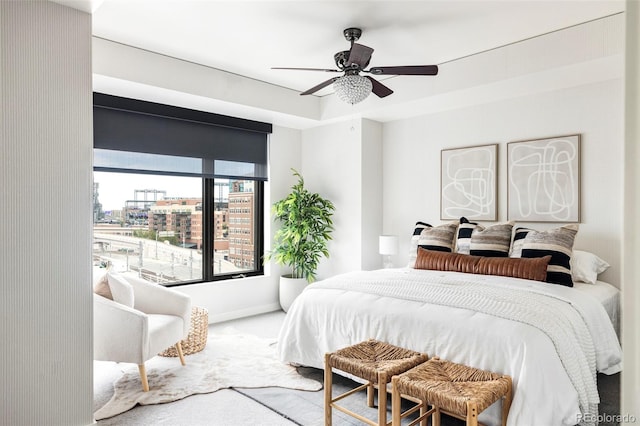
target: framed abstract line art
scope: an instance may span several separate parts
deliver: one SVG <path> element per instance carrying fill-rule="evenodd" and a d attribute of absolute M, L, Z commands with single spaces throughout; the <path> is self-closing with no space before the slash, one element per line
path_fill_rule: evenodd
<path fill-rule="evenodd" d="M 507 170 L 508 182 L 507 197 L 508 219 L 532 222 L 579 222 L 580 218 L 580 134 L 541 139 L 513 142 L 507 143 Z"/>
<path fill-rule="evenodd" d="M 463 216 L 469 219 L 493 221 L 497 220 L 496 194 L 497 190 L 497 144 L 441 150 L 441 220 L 458 219 Z"/>

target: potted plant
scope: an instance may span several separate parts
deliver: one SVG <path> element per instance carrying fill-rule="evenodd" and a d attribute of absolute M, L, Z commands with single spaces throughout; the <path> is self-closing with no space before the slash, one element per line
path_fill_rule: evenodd
<path fill-rule="evenodd" d="M 292 273 L 282 276 L 280 280 L 280 303 L 285 313 L 293 301 L 307 285 L 315 280 L 317 267 L 322 257 L 329 257 L 327 245 L 332 238 L 333 223 L 331 217 L 335 208 L 331 201 L 325 199 L 316 193 L 312 193 L 304 187 L 304 179 L 296 170 L 292 169 L 294 176 L 298 177 L 298 182 L 292 186 L 291 191 L 285 198 L 275 203 L 272 207 L 272 215 L 276 221 L 280 222 L 281 226 L 275 234 L 272 250 L 265 255 L 265 260 L 273 259 L 277 264 L 289 267 Z"/>

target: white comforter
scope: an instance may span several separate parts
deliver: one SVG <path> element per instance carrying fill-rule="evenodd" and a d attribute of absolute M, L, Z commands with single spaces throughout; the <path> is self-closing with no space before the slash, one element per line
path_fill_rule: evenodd
<path fill-rule="evenodd" d="M 367 339 L 373 338 L 479 368 L 510 375 L 514 381 L 514 397 L 509 417 L 509 425 L 562 425 L 589 424 L 598 400 L 595 371 L 613 374 L 621 370 L 621 350 L 613 327 L 602 305 L 572 288 L 512 278 L 402 268 L 345 274 L 310 285 L 289 309 L 279 337 L 279 353 L 283 361 L 322 368 L 323 354 Z M 480 420 L 490 424 L 499 424 L 499 404 L 481 414 Z"/>

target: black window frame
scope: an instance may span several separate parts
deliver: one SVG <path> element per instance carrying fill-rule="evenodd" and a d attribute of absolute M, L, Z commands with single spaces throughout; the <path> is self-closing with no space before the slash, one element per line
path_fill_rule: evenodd
<path fill-rule="evenodd" d="M 254 180 L 254 216 L 253 218 L 255 226 L 254 231 L 254 269 L 250 271 L 241 271 L 225 274 L 214 274 L 214 251 L 215 231 L 214 227 L 215 197 L 215 191 L 214 178 L 205 178 L 203 181 L 203 279 L 205 282 L 210 281 L 218 281 L 264 275 L 264 266 L 262 261 L 264 254 L 264 181 Z M 209 275 L 209 279 L 205 278 Z M 183 283 L 176 283 L 179 285 Z"/>
<path fill-rule="evenodd" d="M 198 143 L 203 144 L 204 155 L 224 161 L 238 161 L 247 155 L 249 163 L 256 163 L 256 175 L 252 176 L 221 174 L 216 174 L 213 161 L 203 167 L 207 173 L 202 175 L 202 263 L 203 267 L 201 279 L 162 284 L 169 287 L 264 275 L 264 266 L 262 261 L 264 254 L 265 206 L 264 183 L 267 179 L 266 172 L 267 168 L 268 136 L 272 131 L 272 124 L 248 120 L 200 111 L 98 93 L 94 93 L 94 148 L 121 150 L 151 154 L 176 155 L 172 151 L 176 149 L 180 154 L 180 147 L 175 148 L 175 143 L 168 140 L 160 142 L 159 152 L 154 151 L 153 144 L 144 136 L 138 145 L 136 137 L 144 133 L 139 131 L 136 135 L 135 120 L 130 136 L 126 125 L 115 126 L 112 117 L 115 112 L 116 122 L 119 115 L 126 118 L 130 112 L 132 117 L 149 116 L 163 120 L 163 124 L 181 123 L 208 132 L 209 139 L 195 143 L 191 140 L 184 148 L 185 156 L 190 157 L 198 153 Z M 215 212 L 215 179 L 248 180 L 254 182 L 254 205 L 253 212 L 254 234 L 254 269 L 241 271 L 214 274 Z M 95 166 L 94 171 L 127 173 L 136 174 L 187 176 L 191 174 L 153 170 L 137 170 Z M 107 121 L 100 114 L 106 112 L 110 114 Z M 259 142 L 264 136 L 264 147 Z M 162 139 L 162 132 L 156 133 Z M 215 149 L 220 146 L 219 154 Z M 255 146 L 258 151 L 250 149 Z"/>

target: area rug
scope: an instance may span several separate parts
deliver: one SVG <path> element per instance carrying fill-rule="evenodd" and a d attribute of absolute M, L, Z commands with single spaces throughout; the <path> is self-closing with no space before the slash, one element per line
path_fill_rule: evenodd
<path fill-rule="evenodd" d="M 182 366 L 177 358 L 156 356 L 145 363 L 150 390 L 148 393 L 142 391 L 138 368 L 135 364 L 121 364 L 124 373 L 114 384 L 114 395 L 105 405 L 94 413 L 95 421 L 120 414 L 138 405 L 147 405 L 165 403 L 182 399 L 190 395 L 214 392 L 224 388 L 246 388 L 279 387 L 310 391 L 319 391 L 323 385 L 318 381 L 301 376 L 294 367 L 277 360 L 275 339 L 267 339 L 247 334 L 242 334 L 233 329 L 226 329 L 215 334 L 210 333 L 205 350 L 185 357 L 186 365 Z"/>

